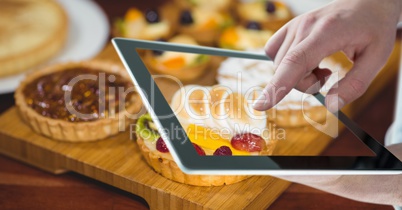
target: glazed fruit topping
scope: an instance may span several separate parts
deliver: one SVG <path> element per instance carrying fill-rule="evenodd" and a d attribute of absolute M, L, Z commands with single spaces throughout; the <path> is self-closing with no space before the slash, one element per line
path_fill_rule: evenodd
<path fill-rule="evenodd" d="M 265 140 L 260 136 L 255 134 L 249 133 L 245 133 L 241 134 L 238 134 L 233 137 L 231 141 L 231 144 L 235 149 L 243 151 L 254 152 L 259 152 L 263 150 L 265 148 L 266 144 Z"/>
<path fill-rule="evenodd" d="M 160 152 L 164 153 L 168 153 L 169 151 L 163 139 L 161 138 L 163 137 L 159 137 L 159 138 L 156 143 L 156 149 Z"/>
<path fill-rule="evenodd" d="M 204 150 L 198 145 L 194 143 L 192 143 L 198 154 L 198 155 L 203 156 L 207 155 L 206 154 Z"/>
<path fill-rule="evenodd" d="M 180 16 L 180 23 L 183 25 L 189 25 L 193 23 L 194 21 L 192 16 L 191 11 L 187 10 L 186 10 L 182 11 L 182 12 Z"/>
<path fill-rule="evenodd" d="M 222 146 L 217 149 L 216 150 L 213 154 L 213 155 L 218 156 L 232 156 L 232 152 L 230 148 L 226 146 Z"/>
<path fill-rule="evenodd" d="M 156 23 L 160 22 L 160 18 L 158 12 L 155 10 L 147 10 L 145 13 L 145 17 L 148 23 Z"/>
<path fill-rule="evenodd" d="M 266 4 L 266 12 L 271 14 L 275 13 L 276 9 L 276 8 L 275 4 L 271 1 L 267 1 Z"/>
<path fill-rule="evenodd" d="M 246 28 L 252 30 L 261 30 L 261 26 L 258 22 L 252 21 L 251 21 L 247 23 Z"/>

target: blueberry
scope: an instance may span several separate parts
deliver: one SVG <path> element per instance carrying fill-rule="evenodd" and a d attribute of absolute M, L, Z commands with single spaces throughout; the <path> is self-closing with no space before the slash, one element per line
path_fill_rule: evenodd
<path fill-rule="evenodd" d="M 261 26 L 258 22 L 252 21 L 251 21 L 247 23 L 246 28 L 252 30 L 261 30 Z"/>
<path fill-rule="evenodd" d="M 180 20 L 179 18 L 181 24 L 184 25 L 189 25 L 193 23 L 194 22 L 193 19 L 191 12 L 189 10 L 186 10 L 182 11 L 182 12 L 180 16 Z"/>
<path fill-rule="evenodd" d="M 145 16 L 148 23 L 156 23 L 160 22 L 160 20 L 158 12 L 155 10 L 148 10 L 145 12 Z"/>
<path fill-rule="evenodd" d="M 271 14 L 274 13 L 275 13 L 276 9 L 276 7 L 274 3 L 270 1 L 267 1 L 266 4 L 266 12 Z"/>

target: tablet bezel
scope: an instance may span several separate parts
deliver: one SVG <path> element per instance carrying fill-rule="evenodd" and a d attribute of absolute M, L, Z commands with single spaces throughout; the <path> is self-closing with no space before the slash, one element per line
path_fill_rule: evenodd
<path fill-rule="evenodd" d="M 324 175 L 347 174 L 400 174 L 402 171 L 402 162 L 377 141 L 341 112 L 335 113 L 339 120 L 361 141 L 369 148 L 371 149 L 376 156 L 358 156 L 354 157 L 336 156 L 199 156 L 189 140 L 185 132 L 176 133 L 174 141 L 165 130 L 173 129 L 184 130 L 168 104 L 136 50 L 138 49 L 170 51 L 252 59 L 263 60 L 272 60 L 265 55 L 254 53 L 199 46 L 176 44 L 165 42 L 148 41 L 122 38 L 114 38 L 112 41 L 114 46 L 136 87 L 144 103 L 154 122 L 159 129 L 173 158 L 184 173 L 191 174 L 214 175 L 302 175 L 311 174 Z M 323 104 L 325 98 L 320 94 L 315 97 Z M 168 118 L 158 118 L 158 116 L 173 116 Z"/>

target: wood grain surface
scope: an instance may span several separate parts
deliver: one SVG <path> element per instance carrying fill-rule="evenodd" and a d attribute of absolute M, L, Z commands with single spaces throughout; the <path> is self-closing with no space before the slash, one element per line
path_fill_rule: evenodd
<path fill-rule="evenodd" d="M 32 168 L 0 155 L 0 207 L 6 209 L 137 209 L 147 209 L 145 201 L 140 198 L 128 193 L 74 173 L 69 173 L 57 176 Z M 386 90 L 376 87 L 369 91 L 370 95 L 366 100 L 371 101 L 365 109 L 361 108 L 355 112 L 360 114 L 355 116 L 359 123 L 377 138 L 382 139 L 387 128 L 392 120 L 393 100 L 395 93 L 395 65 L 392 73 L 384 74 L 390 78 L 382 77 L 381 87 L 386 87 Z M 355 208 L 364 209 L 391 209 L 390 207 L 361 203 L 342 198 L 299 185 L 292 185 L 270 208 L 275 209 L 329 209 L 347 207 L 351 209 Z M 126 2 L 120 1 L 112 2 L 104 0 L 97 1 L 104 8 L 111 20 L 117 16 L 121 16 L 128 7 Z M 29 139 L 34 139 L 34 136 L 14 127 L 12 122 L 18 121 L 13 110 L 6 112 L 15 116 L 2 121 L 0 127 L 7 131 L 17 130 L 23 136 Z M 324 154 L 333 154 L 345 148 L 352 148 L 347 136 L 342 136 L 334 142 Z M 0 111 L 4 111 L 13 104 L 12 94 L 0 95 Z M 97 168 L 90 168 L 84 169 L 84 166 L 71 162 L 66 164 L 72 168 L 84 171 L 79 173 L 90 175 L 96 172 Z M 97 174 L 94 179 L 115 181 L 115 177 L 111 177 L 106 174 Z M 129 191 L 133 188 L 129 183 L 123 182 L 114 185 Z M 116 141 L 109 141 L 113 143 L 103 143 L 103 148 L 116 147 L 122 142 Z M 82 146 L 79 152 L 83 154 L 92 149 L 92 146 Z M 20 153 L 46 159 L 39 154 L 29 154 L 27 149 Z M 148 200 L 148 202 L 155 202 L 159 205 L 165 205 L 164 200 Z M 55 164 L 56 160 L 45 160 L 46 164 Z M 215 205 L 212 201 L 211 208 L 218 208 L 223 204 Z M 10 145 L 0 144 L 0 148 L 10 148 Z M 150 196 L 158 197 L 156 192 L 151 190 Z M 129 153 L 136 148 L 123 148 Z M 186 189 L 190 197 L 193 189 Z M 268 199 L 261 199 L 268 204 L 272 201 Z M 385 113 L 379 110 L 391 110 Z M 0 141 L 4 142 L 4 138 L 0 136 Z M 47 170 L 52 170 L 59 167 L 52 167 Z M 240 207 L 233 203 L 232 207 Z M 257 204 L 249 203 L 250 207 Z M 208 200 L 209 196 L 201 199 Z M 175 192 L 176 187 L 170 189 Z M 150 1 L 154 3 L 163 1 Z M 270 192 L 274 189 L 270 189 L 266 192 Z M 22 148 L 12 148 L 17 150 Z M 120 169 L 124 171 L 130 169 Z M 184 205 L 179 207 L 189 207 Z M 62 148 L 55 146 L 54 148 Z"/>

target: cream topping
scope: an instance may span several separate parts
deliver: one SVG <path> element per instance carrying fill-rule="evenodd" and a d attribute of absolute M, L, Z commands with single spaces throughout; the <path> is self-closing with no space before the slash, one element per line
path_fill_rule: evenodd
<path fill-rule="evenodd" d="M 230 58 L 222 62 L 218 70 L 217 80 L 219 84 L 224 86 L 232 90 L 240 92 L 244 94 L 251 91 L 261 91 L 268 83 L 275 73 L 275 69 L 272 61 L 263 61 L 247 59 Z M 276 109 L 302 109 L 302 104 L 305 106 L 322 106 L 320 102 L 310 95 L 301 92 L 295 89 L 293 89 L 283 100 L 276 105 Z M 330 59 L 324 59 L 319 66 L 322 68 L 327 68 L 334 72 L 333 73 L 328 80 L 326 84 L 322 87 L 320 92 L 325 93 L 342 78 L 345 76 L 346 72 L 341 65 L 336 63 Z M 257 50 L 256 52 L 264 53 L 263 50 Z"/>
<path fill-rule="evenodd" d="M 243 95 L 228 88 L 223 86 L 217 86 L 207 87 L 192 85 L 185 86 L 176 92 L 173 96 L 171 106 L 176 115 L 183 126 L 186 127 L 191 124 L 217 129 L 221 136 L 227 139 L 231 139 L 235 134 L 239 133 L 250 132 L 261 136 L 268 140 L 268 136 L 266 128 L 266 113 L 257 111 L 252 108 L 252 104 L 258 95 L 254 92 L 247 95 Z"/>

